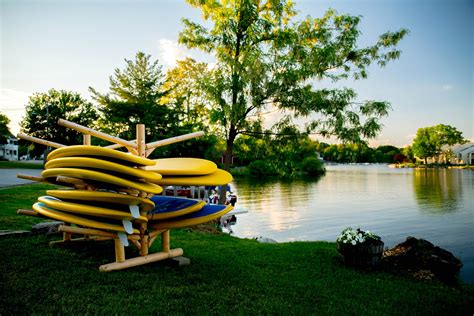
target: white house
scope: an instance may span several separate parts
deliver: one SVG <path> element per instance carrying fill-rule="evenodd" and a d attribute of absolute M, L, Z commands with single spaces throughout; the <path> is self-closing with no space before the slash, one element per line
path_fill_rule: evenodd
<path fill-rule="evenodd" d="M 468 143 L 461 145 L 456 146 L 451 149 L 455 157 L 455 161 L 458 163 L 469 164 L 474 164 L 474 143 L 470 142 L 472 143 Z"/>
<path fill-rule="evenodd" d="M 12 161 L 13 160 L 18 160 L 18 141 L 15 137 L 11 137 L 7 139 L 7 143 L 5 144 L 0 144 L 0 159 Z"/>

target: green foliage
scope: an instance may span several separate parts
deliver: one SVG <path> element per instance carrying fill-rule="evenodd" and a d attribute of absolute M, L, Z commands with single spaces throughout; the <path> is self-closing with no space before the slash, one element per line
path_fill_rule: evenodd
<path fill-rule="evenodd" d="M 157 61 L 152 61 L 151 56 L 138 51 L 134 61 L 125 59 L 126 65 L 124 70 L 116 68 L 113 76 L 110 76 L 110 92 L 106 94 L 101 94 L 91 87 L 89 89 L 100 106 L 101 118 L 100 123 L 103 130 L 110 133 L 126 139 L 135 139 L 135 124 L 146 124 L 147 142 L 177 135 L 175 129 L 179 121 L 177 113 L 161 102 L 167 91 L 163 88 L 164 78 L 161 67 Z"/>
<path fill-rule="evenodd" d="M 168 93 L 161 98 L 163 104 L 174 105 L 174 110 L 178 112 L 178 119 L 183 126 L 188 126 L 190 130 L 209 130 L 209 109 L 208 102 L 201 87 L 204 80 L 207 74 L 207 64 L 198 62 L 190 58 L 186 58 L 185 60 L 177 61 L 177 66 L 167 72 L 163 88 Z"/>
<path fill-rule="evenodd" d="M 403 161 L 407 158 L 402 153 L 400 149 L 393 146 L 380 146 L 376 148 L 372 148 L 362 142 L 358 144 L 336 144 L 324 146 L 321 152 L 325 160 L 340 163 L 394 163 L 400 160 Z"/>
<path fill-rule="evenodd" d="M 10 119 L 5 115 L 1 113 L 0 114 L 0 144 L 6 144 L 8 139 L 8 137 L 12 136 L 12 135 L 8 127 L 9 122 L 10 124 Z"/>
<path fill-rule="evenodd" d="M 52 141 L 67 145 L 73 145 L 82 144 L 82 134 L 71 129 L 60 126 L 57 123 L 58 119 L 65 119 L 94 129 L 98 116 L 97 112 L 91 103 L 81 97 L 79 93 L 61 90 L 50 89 L 47 93 L 36 93 L 30 96 L 28 104 L 26 106 L 26 113 L 21 122 L 21 131 L 26 134 L 43 139 Z M 33 147 L 32 154 L 38 156 L 45 150 L 45 146 L 34 143 Z"/>
<path fill-rule="evenodd" d="M 448 125 L 438 124 L 439 125 L 423 128 L 419 128 L 413 141 L 412 148 L 413 154 L 419 158 L 424 159 L 427 164 L 427 158 L 435 157 L 437 160 L 439 155 L 443 153 L 447 146 L 452 146 L 456 144 L 461 144 L 468 141 L 462 136 L 462 132 L 453 127 Z"/>
<path fill-rule="evenodd" d="M 275 125 L 275 130 L 263 132 L 253 137 L 245 135 L 239 136 L 235 143 L 235 154 L 237 155 L 240 165 L 248 166 L 249 175 L 254 176 L 260 176 L 264 174 L 271 175 L 276 175 L 286 178 L 290 178 L 312 173 L 323 174 L 325 170 L 323 165 L 319 161 L 319 157 L 317 147 L 318 143 L 310 139 L 306 134 L 298 132 L 297 128 L 291 124 L 291 120 L 287 118 Z M 312 162 L 308 162 L 306 171 L 301 163 L 305 160 L 311 158 L 318 160 L 318 165 L 313 164 L 314 169 L 310 166 Z"/>
<path fill-rule="evenodd" d="M 189 157 L 202 158 L 217 162 L 220 160 L 224 147 L 221 139 L 212 134 L 208 134 L 198 138 L 161 147 L 154 151 L 151 158 L 172 157 Z"/>
<path fill-rule="evenodd" d="M 258 160 L 251 162 L 247 167 L 247 171 L 250 176 L 256 177 L 273 176 L 278 175 L 278 173 L 271 162 L 263 160 Z"/>
<path fill-rule="evenodd" d="M 202 11 L 204 19 L 209 21 L 209 28 L 186 19 L 182 20 L 185 26 L 178 39 L 189 48 L 196 48 L 216 55 L 216 67 L 209 72 L 209 78 L 203 88 L 212 107 L 210 119 L 222 126 L 227 143 L 226 154 L 226 167 L 229 166 L 236 136 L 249 130 L 252 125 L 259 122 L 258 115 L 270 104 L 278 108 L 291 110 L 297 115 L 309 115 L 318 112 L 322 119 L 308 125 L 308 130 L 316 130 L 326 136 L 332 135 L 348 141 L 357 141 L 361 139 L 374 137 L 380 130 L 379 118 L 388 114 L 389 104 L 383 101 L 368 101 L 361 104 L 352 103 L 356 95 L 352 89 L 315 89 L 311 80 L 329 79 L 335 81 L 351 77 L 355 79 L 367 78 L 367 68 L 373 63 L 383 66 L 388 62 L 399 57 L 400 51 L 394 48 L 407 33 L 405 29 L 395 32 L 388 32 L 381 35 L 376 43 L 363 48 L 358 44 L 360 16 L 339 15 L 331 9 L 321 18 L 308 17 L 301 21 L 295 21 L 296 12 L 291 1 L 279 0 L 270 1 L 236 0 L 224 1 L 204 0 L 200 1 L 188 0 L 190 4 Z"/>
<path fill-rule="evenodd" d="M 319 159 L 314 157 L 307 157 L 302 161 L 301 166 L 302 171 L 306 174 L 310 176 L 314 176 L 324 174 L 325 170 L 323 162 Z"/>
<path fill-rule="evenodd" d="M 407 146 L 402 150 L 402 154 L 408 158 L 406 159 L 410 162 L 416 161 L 415 160 L 413 151 L 412 146 Z"/>

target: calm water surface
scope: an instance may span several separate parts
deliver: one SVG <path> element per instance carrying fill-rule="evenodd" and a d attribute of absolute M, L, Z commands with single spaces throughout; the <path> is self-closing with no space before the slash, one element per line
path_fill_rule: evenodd
<path fill-rule="evenodd" d="M 379 234 L 387 246 L 391 247 L 411 236 L 426 239 L 460 257 L 464 264 L 460 275 L 466 282 L 474 283 L 474 170 L 436 170 L 392 169 L 385 165 L 329 165 L 325 176 L 311 181 L 263 181 L 243 179 L 235 179 L 233 185 L 239 197 L 238 206 L 248 209 L 250 213 L 238 215 L 238 222 L 233 228 L 235 236 L 248 238 L 260 236 L 271 238 L 280 242 L 302 240 L 319 240 L 334 241 L 342 230 L 347 227 L 367 229 Z"/>

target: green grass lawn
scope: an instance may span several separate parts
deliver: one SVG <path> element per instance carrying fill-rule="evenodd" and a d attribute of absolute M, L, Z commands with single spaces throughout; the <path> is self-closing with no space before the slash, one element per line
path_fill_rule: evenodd
<path fill-rule="evenodd" d="M 43 169 L 43 164 L 41 163 L 32 163 L 17 161 L 0 161 L 0 169 L 10 169 L 14 168 L 25 169 Z"/>
<path fill-rule="evenodd" d="M 27 314 L 259 314 L 286 314 L 295 315 L 318 314 L 460 314 L 471 315 L 474 311 L 474 288 L 466 285 L 454 288 L 432 281 L 418 281 L 382 272 L 361 271 L 344 267 L 341 263 L 334 243 L 318 242 L 298 242 L 274 244 L 262 244 L 252 240 L 239 239 L 223 234 L 210 234 L 183 229 L 171 231 L 171 247 L 183 247 L 185 256 L 191 259 L 191 265 L 179 268 L 168 266 L 163 263 L 155 263 L 126 270 L 107 273 L 99 272 L 98 266 L 114 260 L 113 245 L 111 241 L 77 243 L 63 246 L 49 247 L 48 242 L 56 237 L 37 236 L 0 238 L 1 263 L 0 268 L 0 315 Z M 0 212 L 1 229 L 8 229 L 12 222 L 19 228 L 28 228 L 31 224 L 30 217 L 15 215 L 16 208 L 20 206 L 26 208 L 50 186 L 32 185 L 0 190 L 3 207 Z M 131 246 L 127 250 L 127 257 L 136 256 L 136 251 Z M 158 240 L 151 250 L 157 252 L 160 245 Z M 19 221 L 12 221 L 12 216 L 17 216 Z"/>

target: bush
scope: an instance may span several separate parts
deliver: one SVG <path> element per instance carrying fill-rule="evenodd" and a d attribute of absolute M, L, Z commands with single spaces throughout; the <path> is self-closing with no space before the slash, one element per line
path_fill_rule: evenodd
<path fill-rule="evenodd" d="M 247 166 L 248 175 L 256 177 L 277 175 L 278 174 L 275 169 L 273 165 L 270 162 L 262 160 L 257 160 L 252 162 Z"/>
<path fill-rule="evenodd" d="M 319 175 L 325 173 L 325 168 L 323 162 L 319 159 L 315 157 L 308 157 L 303 160 L 301 164 L 301 168 L 302 172 L 308 175 L 314 176 L 315 175 Z"/>

